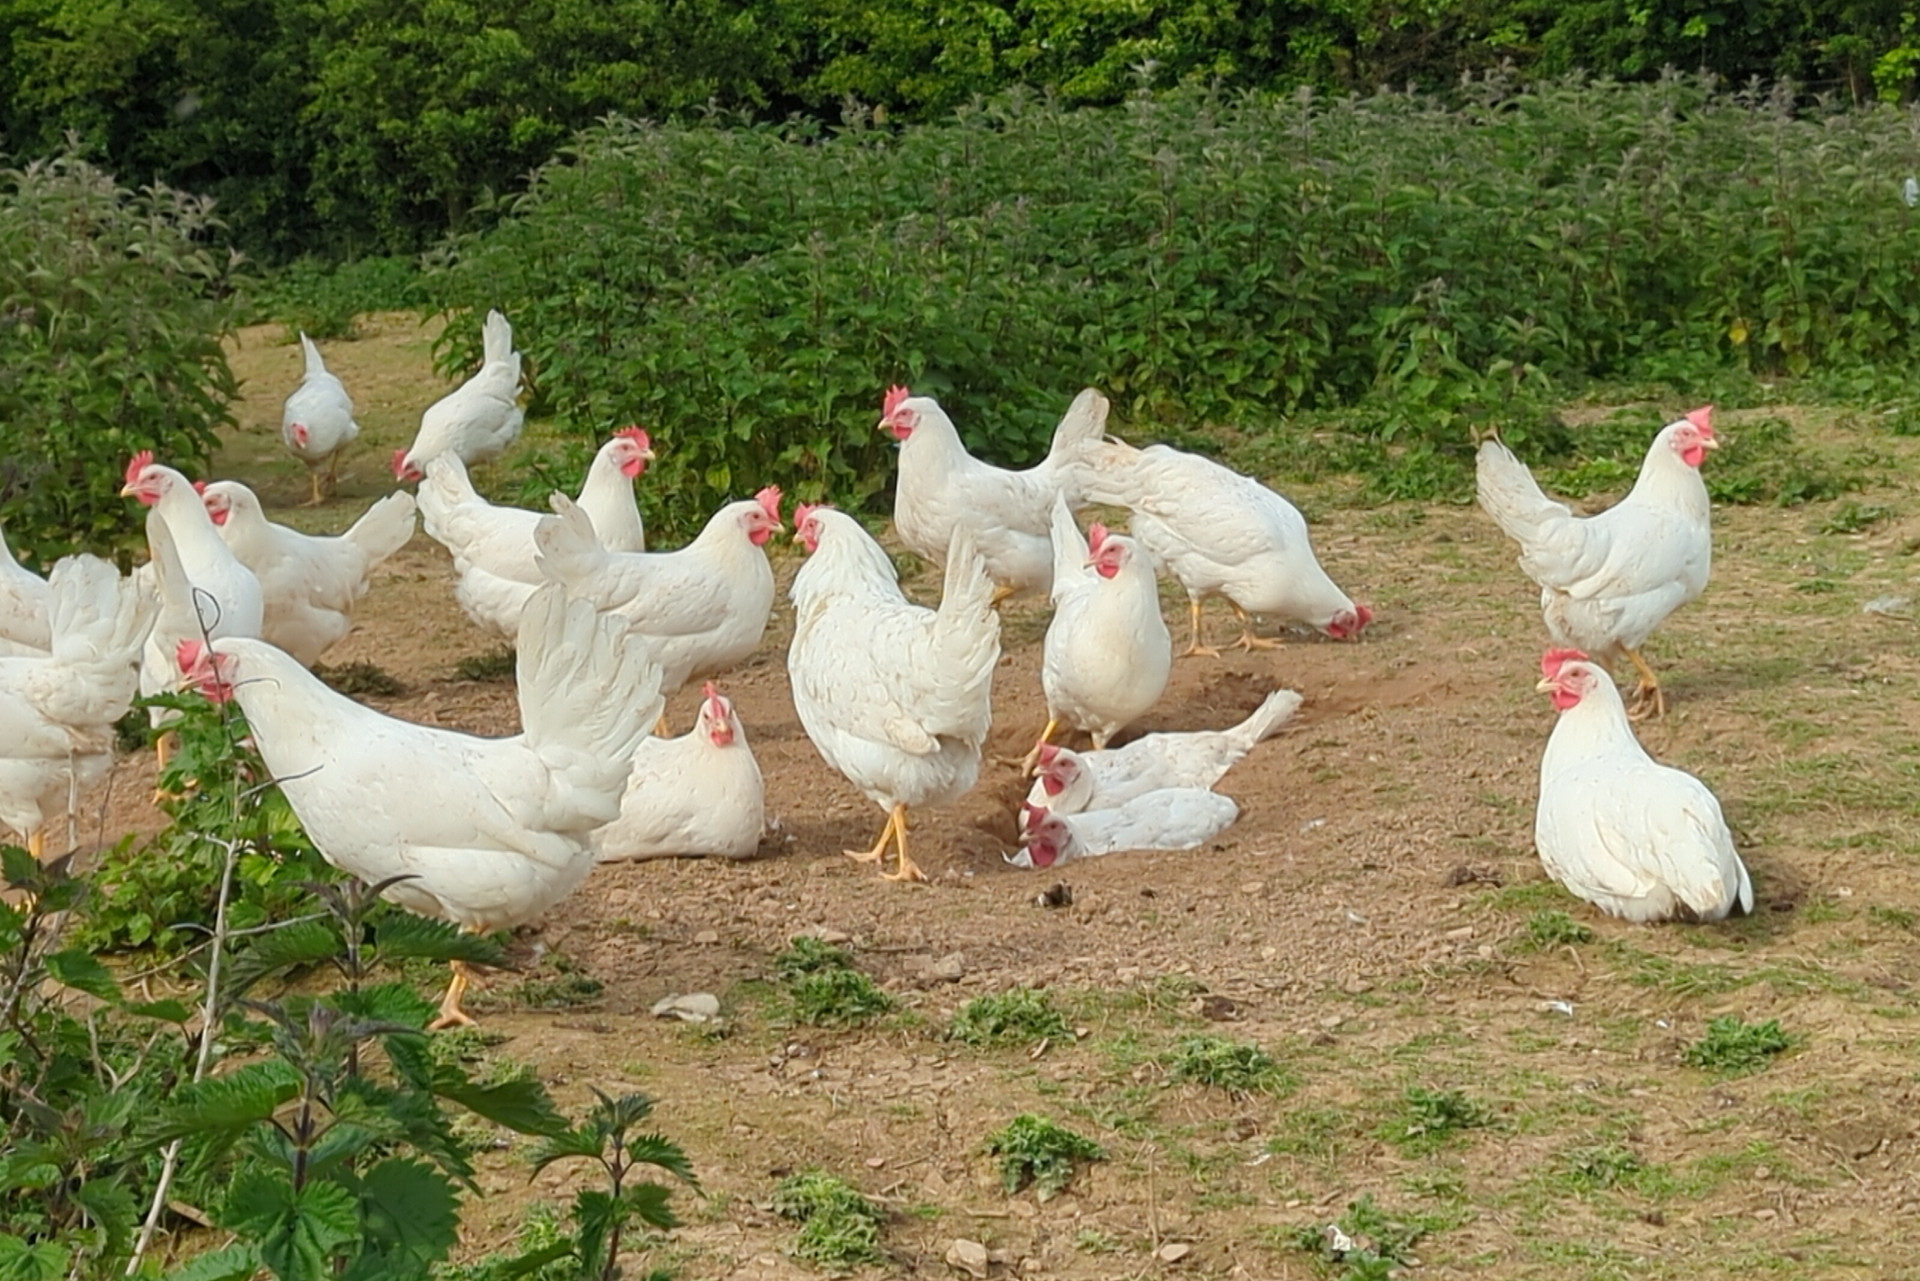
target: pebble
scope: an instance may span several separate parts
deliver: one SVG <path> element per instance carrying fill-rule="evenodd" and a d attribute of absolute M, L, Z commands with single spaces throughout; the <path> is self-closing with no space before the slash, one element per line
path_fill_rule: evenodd
<path fill-rule="evenodd" d="M 987 1277 L 989 1260 L 987 1248 L 981 1243 L 964 1239 L 956 1239 L 951 1244 L 944 1259 L 948 1264 L 978 1278 Z"/>
<path fill-rule="evenodd" d="M 719 1017 L 721 1006 L 717 997 L 707 993 L 691 993 L 682 995 L 672 995 L 657 1002 L 652 1007 L 651 1012 L 655 1017 L 680 1019 L 688 1022 L 701 1023 L 713 1021 Z"/>
<path fill-rule="evenodd" d="M 965 974 L 965 959 L 963 953 L 951 953 L 934 961 L 927 971 L 930 977 L 947 982 L 957 982 Z"/>
<path fill-rule="evenodd" d="M 695 945 L 706 946 L 716 945 L 719 941 L 719 935 L 717 931 L 709 929 L 695 933 L 692 940 Z"/>
<path fill-rule="evenodd" d="M 1161 1262 L 1169 1264 L 1176 1263 L 1191 1253 L 1192 1247 L 1186 1243 L 1172 1242 L 1161 1247 L 1156 1255 Z"/>

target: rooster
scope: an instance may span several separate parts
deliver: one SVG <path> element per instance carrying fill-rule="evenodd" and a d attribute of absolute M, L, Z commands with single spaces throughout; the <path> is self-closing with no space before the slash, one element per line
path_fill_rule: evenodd
<path fill-rule="evenodd" d="M 521 385 L 521 354 L 514 350 L 512 326 L 500 312 L 489 311 L 483 329 L 484 364 L 471 378 L 426 410 L 412 447 L 394 454 L 393 473 L 401 482 L 423 480 L 426 463 L 449 452 L 469 466 L 498 457 L 519 435 L 524 425 L 524 412 L 517 402 Z"/>
<path fill-rule="evenodd" d="M 1078 754 L 1049 743 L 1039 751 L 1037 777 L 1028 796 L 1023 816 L 1037 809 L 1061 815 L 1118 807 L 1148 792 L 1172 788 L 1210 788 L 1259 743 L 1278 731 L 1302 704 L 1299 693 L 1279 689 L 1267 697 L 1245 720 L 1227 730 L 1148 734 L 1118 749 Z"/>
<path fill-rule="evenodd" d="M 1128 537 L 1110 534 L 1102 524 L 1093 524 L 1084 540 L 1063 496 L 1056 499 L 1051 525 L 1055 563 L 1052 590 L 1055 612 L 1044 637 L 1041 677 L 1049 717 L 1044 731 L 1022 766 L 1029 770 L 1058 728 L 1088 730 L 1096 749 L 1104 749 L 1114 734 L 1150 709 L 1167 686 L 1172 662 L 1171 637 L 1161 613 L 1153 566 Z"/>
<path fill-rule="evenodd" d="M 1168 788 L 1147 792 L 1115 808 L 1060 815 L 1028 805 L 1023 815 L 1026 831 L 1023 850 L 1007 858 L 1008 864 L 1024 869 L 1050 868 L 1075 860 L 1122 851 L 1181 850 L 1197 847 L 1231 826 L 1240 813 L 1234 801 L 1204 788 Z"/>
<path fill-rule="evenodd" d="M 1534 840 L 1547 873 L 1571 892 L 1612 915 L 1638 922 L 1669 920 L 1710 921 L 1752 911 L 1753 889 L 1715 795 L 1693 775 L 1653 762 L 1637 740 L 1612 677 L 1578 650 L 1553 649 L 1544 656 L 1538 690 L 1548 693 L 1559 715 L 1542 758 Z"/>
<path fill-rule="evenodd" d="M 1008 471 L 980 461 L 969 455 L 952 421 L 932 397 L 913 397 L 906 387 L 895 386 L 886 394 L 880 426 L 900 442 L 894 513 L 895 531 L 910 551 L 936 564 L 942 563 L 954 529 L 965 526 L 997 587 L 996 603 L 1023 590 L 1049 590 L 1054 567 L 1048 527 L 1055 499 L 1064 495 L 1071 509 L 1083 505 L 1073 485 L 1072 459 L 1104 430 L 1109 403 L 1098 391 L 1089 388 L 1076 397 L 1057 427 L 1048 454 L 1040 464 L 1022 471 Z"/>
<path fill-rule="evenodd" d="M 1480 444 L 1477 460 L 1478 502 L 1521 547 L 1520 567 L 1541 587 L 1542 611 L 1554 644 L 1575 647 L 1609 662 L 1625 656 L 1639 673 L 1633 715 L 1663 715 L 1667 704 L 1657 676 L 1640 652 L 1650 635 L 1674 610 L 1702 595 L 1711 569 L 1711 503 L 1699 470 L 1707 452 L 1718 448 L 1707 405 L 1664 427 L 1654 438 L 1632 491 L 1621 502 L 1596 516 L 1581 519 L 1543 494 L 1528 469 L 1500 442 L 1490 439 Z"/>
<path fill-rule="evenodd" d="M 1109 436 L 1083 451 L 1078 470 L 1082 492 L 1088 502 L 1126 507 L 1131 513 L 1130 533 L 1186 589 L 1190 606 L 1190 642 L 1182 656 L 1218 654 L 1202 640 L 1202 604 L 1209 596 L 1223 596 L 1241 623 L 1240 649 L 1273 648 L 1278 642 L 1255 635 L 1251 614 L 1311 626 L 1338 640 L 1355 639 L 1374 617 L 1369 606 L 1357 604 L 1332 581 L 1315 556 L 1304 517 L 1291 503 L 1268 487 L 1208 459 L 1161 445 L 1139 450 Z"/>
<path fill-rule="evenodd" d="M 177 645 L 178 668 L 198 690 L 215 700 L 237 699 L 262 757 L 305 830 L 328 863 L 371 884 L 390 883 L 383 896 L 415 914 L 446 920 L 471 933 L 488 933 L 530 922 L 577 888 L 593 868 L 592 832 L 618 817 L 633 752 L 661 708 L 657 670 L 640 642 L 623 638 L 617 625 L 552 585 L 535 594 L 524 616 L 516 647 L 521 734 L 494 740 L 396 720 L 332 691 L 282 650 L 255 639 L 186 640 Z M 464 964 L 454 961 L 452 981 L 433 1027 L 473 1023 L 460 1004 L 471 977 Z"/>
<path fill-rule="evenodd" d="M 636 749 L 620 817 L 595 833 L 592 843 L 599 862 L 610 862 L 681 856 L 749 857 L 756 852 L 764 827 L 764 787 L 761 773 L 731 702 L 708 681 L 694 729 L 678 739 L 647 738 Z"/>
<path fill-rule="evenodd" d="M 425 481 L 418 494 L 425 530 L 451 553 L 458 576 L 454 595 L 464 611 L 475 624 L 509 640 L 517 633 L 519 617 L 534 591 L 545 581 L 538 569 L 534 533 L 545 513 L 491 504 L 474 489 L 464 464 L 453 454 L 444 454 L 427 463 Z M 577 502 L 600 545 L 612 552 L 641 552 L 646 549 L 644 525 L 634 497 L 634 482 L 655 458 L 647 431 L 635 426 L 620 430 L 601 446 L 589 467 Z"/>
<path fill-rule="evenodd" d="M 340 379 L 328 370 L 318 348 L 304 332 L 299 335 L 306 366 L 302 383 L 284 402 L 281 434 L 288 450 L 307 467 L 311 488 L 310 507 L 324 502 L 319 467 L 327 464 L 326 486 L 330 491 L 336 482 L 340 451 L 360 434 L 351 399 Z"/>
<path fill-rule="evenodd" d="M 254 491 L 239 482 L 223 481 L 201 487 L 201 499 L 224 542 L 260 582 L 263 595 L 262 638 L 286 651 L 309 668 L 351 630 L 351 609 L 369 591 L 369 571 L 409 542 L 415 527 L 415 502 L 411 495 L 399 491 L 373 504 L 345 533 L 336 537 L 311 536 L 268 520 Z"/>
<path fill-rule="evenodd" d="M 925 880 L 908 853 L 907 812 L 912 807 L 951 804 L 976 783 L 991 717 L 992 678 L 1000 655 L 999 619 L 992 605 L 993 585 L 968 529 L 956 526 L 946 552 L 944 593 L 938 611 L 913 604 L 902 595 L 891 559 L 853 518 L 832 508 L 803 505 L 795 513 L 795 536 L 810 553 L 790 588 L 797 618 L 787 660 L 794 704 L 807 735 L 823 758 L 889 815 L 873 849 L 845 852 L 856 861 L 879 863 L 896 843 L 899 861 L 889 880 Z"/>

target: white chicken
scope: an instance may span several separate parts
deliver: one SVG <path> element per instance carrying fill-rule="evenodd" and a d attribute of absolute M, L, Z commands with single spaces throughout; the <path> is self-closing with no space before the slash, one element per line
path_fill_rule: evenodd
<path fill-rule="evenodd" d="M 534 590 L 545 581 L 537 566 L 534 532 L 544 513 L 488 503 L 473 487 L 464 464 L 453 454 L 444 454 L 428 462 L 426 482 L 419 488 L 419 503 L 426 531 L 452 553 L 458 578 L 454 595 L 475 624 L 509 640 L 517 633 L 518 620 Z M 601 545 L 613 552 L 644 552 L 646 536 L 632 485 L 655 457 L 646 431 L 632 426 L 618 432 L 600 448 L 588 470 L 578 501 Z"/>
<path fill-rule="evenodd" d="M 1274 647 L 1278 642 L 1255 635 L 1251 615 L 1269 616 L 1288 624 L 1305 624 L 1341 640 L 1356 638 L 1373 617 L 1370 607 L 1357 604 L 1331 580 L 1314 555 L 1305 518 L 1291 503 L 1268 487 L 1211 460 L 1160 444 L 1141 450 L 1109 437 L 1083 451 L 1082 490 L 1087 502 L 1126 507 L 1131 512 L 1130 533 L 1186 590 L 1190 604 L 1190 643 L 1183 655 L 1214 655 L 1218 651 L 1202 643 L 1202 604 L 1209 596 L 1223 596 L 1243 626 L 1237 645 L 1246 650 Z"/>
<path fill-rule="evenodd" d="M 1708 405 L 1663 428 L 1654 438 L 1632 491 L 1617 504 L 1592 518 L 1575 517 L 1566 506 L 1546 498 L 1526 467 L 1495 439 L 1482 442 L 1477 457 L 1478 502 L 1521 547 L 1520 567 L 1541 587 L 1542 612 L 1554 644 L 1577 648 L 1612 663 L 1625 656 L 1638 672 L 1635 714 L 1665 714 L 1666 702 L 1657 677 L 1640 651 L 1651 634 L 1674 610 L 1702 595 L 1711 570 L 1711 503 L 1699 470 L 1707 452 L 1717 448 Z"/>
<path fill-rule="evenodd" d="M 1114 734 L 1150 709 L 1166 688 L 1172 663 L 1171 637 L 1161 613 L 1154 567 L 1129 537 L 1111 534 L 1097 522 L 1083 538 L 1063 496 L 1054 506 L 1052 537 L 1055 561 L 1052 594 L 1055 611 L 1043 641 L 1041 677 L 1048 714 L 1047 724 L 1024 766 L 1029 769 L 1057 729 L 1087 730 L 1096 749 L 1104 749 Z"/>
<path fill-rule="evenodd" d="M 977 460 L 968 453 L 953 423 L 932 397 L 912 397 L 907 388 L 895 386 L 886 395 L 881 426 L 900 442 L 894 513 L 895 531 L 908 549 L 937 565 L 943 562 L 954 528 L 966 527 L 998 588 L 996 601 L 1026 589 L 1049 590 L 1054 565 L 1048 524 L 1056 497 L 1064 494 L 1071 509 L 1083 505 L 1074 486 L 1073 458 L 1103 433 L 1110 402 L 1093 388 L 1079 393 L 1058 425 L 1045 460 L 1024 471 L 1008 471 Z"/>
<path fill-rule="evenodd" d="M 18 563 L 0 533 L 0 654 L 18 647 L 19 651 L 49 649 L 51 644 L 49 605 L 50 588 L 47 581 Z"/>
<path fill-rule="evenodd" d="M 201 500 L 224 542 L 259 581 L 264 599 L 261 637 L 309 667 L 352 629 L 351 609 L 370 590 L 369 571 L 409 542 L 415 528 L 415 501 L 402 490 L 376 502 L 344 534 L 334 537 L 310 536 L 267 520 L 257 496 L 242 483 L 225 481 L 204 486 Z"/>
<path fill-rule="evenodd" d="M 533 920 L 580 885 L 595 863 L 589 841 L 594 830 L 618 817 L 633 752 L 659 710 L 658 671 L 640 643 L 622 638 L 617 624 L 551 586 L 530 601 L 517 642 L 518 697 L 523 733 L 493 740 L 386 717 L 331 690 L 287 654 L 263 641 L 237 638 L 179 644 L 178 667 L 196 687 L 213 699 L 237 698 L 261 755 L 314 844 L 331 864 L 371 884 L 402 876 L 383 895 L 409 911 L 450 921 L 470 933 L 494 932 Z M 472 1023 L 459 1004 L 471 976 L 459 962 L 434 1027 Z"/>
<path fill-rule="evenodd" d="M 1204 788 L 1167 788 L 1144 793 L 1118 807 L 1064 815 L 1029 807 L 1025 814 L 1024 849 L 1006 859 L 1011 865 L 1025 869 L 1050 868 L 1079 859 L 1123 851 L 1181 850 L 1197 847 L 1231 826 L 1240 813 L 1234 801 Z"/>
<path fill-rule="evenodd" d="M 992 681 L 1000 650 L 998 616 L 992 605 L 993 583 L 966 527 L 955 527 L 945 560 L 944 595 L 937 610 L 913 604 L 901 594 L 892 560 L 852 517 L 830 508 L 802 505 L 795 513 L 795 535 L 810 554 L 790 588 L 797 619 L 787 661 L 794 705 L 807 735 L 823 758 L 889 815 L 872 850 L 845 852 L 858 861 L 880 863 L 892 843 L 899 853 L 895 872 L 882 874 L 889 880 L 925 880 L 907 851 L 908 808 L 949 804 L 969 791 L 977 780 L 991 717 Z"/>
<path fill-rule="evenodd" d="M 513 347 L 512 326 L 499 311 L 489 311 L 483 330 L 484 361 L 479 371 L 424 412 L 413 446 L 394 455 L 393 469 L 396 479 L 413 482 L 423 478 L 426 463 L 443 454 L 451 453 L 469 466 L 498 457 L 522 432 L 525 414 L 518 402 L 521 384 L 521 356 Z"/>
<path fill-rule="evenodd" d="M 1294 691 L 1278 690 L 1269 695 L 1245 720 L 1226 730 L 1148 734 L 1118 749 L 1078 753 L 1048 743 L 1038 756 L 1039 773 L 1029 793 L 1022 818 L 1037 810 L 1063 815 L 1118 807 L 1144 794 L 1163 789 L 1210 788 L 1259 743 L 1278 731 L 1298 710 L 1303 698 Z"/>
<path fill-rule="evenodd" d="M 602 863 L 679 856 L 749 857 L 756 852 L 765 825 L 763 779 L 732 703 L 708 682 L 694 729 L 678 739 L 645 738 L 635 752 L 620 817 L 595 833 L 591 844 Z"/>
<path fill-rule="evenodd" d="M 616 553 L 601 546 L 584 511 L 562 495 L 553 495 L 554 516 L 541 518 L 535 534 L 540 571 L 575 595 L 619 616 L 632 634 L 643 638 L 662 671 L 662 690 L 670 695 L 695 678 L 718 673 L 756 651 L 771 613 L 776 587 L 764 546 L 781 527 L 779 488 L 767 487 L 753 498 L 728 504 L 713 515 L 693 542 L 672 552 Z"/>
<path fill-rule="evenodd" d="M 304 379 L 284 403 L 281 430 L 286 448 L 307 467 L 311 488 L 310 506 L 317 506 L 324 500 L 319 467 L 327 466 L 326 485 L 329 490 L 336 483 L 340 452 L 358 436 L 360 430 L 349 394 L 340 379 L 328 370 L 317 347 L 304 332 L 299 335 L 305 362 Z"/>
<path fill-rule="evenodd" d="M 144 648 L 140 672 L 140 694 L 147 696 L 174 689 L 177 682 L 173 648 L 184 638 L 257 637 L 263 633 L 264 597 L 258 577 L 239 560 L 221 537 L 195 488 L 177 471 L 153 462 L 151 451 L 142 451 L 130 461 L 121 495 L 133 497 L 150 509 L 147 525 L 153 566 L 162 608 Z M 162 560 L 163 545 L 167 546 L 181 573 L 169 576 Z M 150 711 L 150 722 L 157 727 L 173 719 L 171 712 L 156 708 Z M 170 754 L 169 737 L 163 735 L 156 748 L 163 769 Z M 164 530 L 164 538 L 154 538 L 156 526 Z"/>
<path fill-rule="evenodd" d="M 116 721 L 125 715 L 136 691 L 141 648 L 153 619 L 154 601 L 104 561 L 83 554 L 56 563 L 49 584 L 50 651 L 43 656 L 0 658 L 0 822 L 22 834 L 36 859 L 44 855 L 47 824 L 57 815 L 70 815 L 77 793 L 99 778 L 112 763 Z"/>
<path fill-rule="evenodd" d="M 1654 762 L 1638 742 L 1613 679 L 1578 650 L 1556 649 L 1544 655 L 1539 685 L 1560 713 L 1542 757 L 1535 834 L 1537 850 L 1549 875 L 1572 893 L 1611 914 L 1637 922 L 1668 920 L 1709 921 L 1752 911 L 1753 888 L 1713 792 L 1691 774 Z"/>

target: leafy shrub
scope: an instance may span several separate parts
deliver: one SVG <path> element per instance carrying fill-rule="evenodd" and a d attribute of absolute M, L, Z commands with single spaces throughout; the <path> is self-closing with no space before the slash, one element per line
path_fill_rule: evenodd
<path fill-rule="evenodd" d="M 1777 1019 L 1770 1019 L 1760 1023 L 1747 1024 L 1736 1015 L 1712 1019 L 1703 1037 L 1684 1051 L 1682 1058 L 1686 1064 L 1725 1076 L 1748 1075 L 1769 1066 L 1774 1058 L 1792 1048 L 1795 1039 L 1783 1031 Z"/>
<path fill-rule="evenodd" d="M 1592 941 L 1593 934 L 1590 928 L 1576 921 L 1565 912 L 1555 909 L 1543 909 L 1533 913 L 1527 923 L 1528 937 L 1534 947 L 1545 948 L 1581 944 Z"/>
<path fill-rule="evenodd" d="M 1435 1220 L 1414 1215 L 1403 1219 L 1385 1212 L 1368 1193 L 1347 1206 L 1346 1212 L 1333 1225 L 1303 1225 L 1292 1232 L 1292 1245 L 1336 1268 L 1335 1274 L 1358 1281 L 1382 1281 L 1402 1274 L 1403 1267 L 1412 1262 L 1412 1248 L 1439 1224 Z"/>
<path fill-rule="evenodd" d="M 1907 127 L 1890 113 L 1795 112 L 1790 98 L 1671 78 L 1654 85 L 1474 83 L 1451 100 L 1385 91 L 1366 98 L 1210 94 L 1196 88 L 1081 112 L 1016 94 L 905 130 L 609 120 L 540 171 L 493 231 L 456 239 L 430 287 L 453 316 L 441 354 L 451 367 L 472 364 L 486 307 L 510 313 L 537 374 L 535 399 L 579 457 L 611 428 L 638 420 L 662 447 L 647 487 L 665 529 L 690 529 L 722 502 L 776 480 L 803 498 L 865 504 L 884 489 L 893 464 L 875 423 L 881 388 L 896 381 L 939 396 L 972 448 L 1003 463 L 1037 458 L 1070 395 L 1089 382 L 1111 393 L 1124 431 L 1197 440 L 1226 425 L 1254 441 L 1276 431 L 1276 415 L 1359 409 L 1333 424 L 1351 464 L 1377 477 L 1386 496 L 1459 497 L 1470 491 L 1471 431 L 1496 425 L 1530 462 L 1580 457 L 1624 480 L 1647 447 L 1639 420 L 1769 376 L 1909 363 L 1920 348 L 1920 315 L 1904 305 L 1920 256 L 1920 226 L 1889 177 L 1906 167 Z M 1763 424 L 1746 424 L 1707 471 L 1720 501 L 1803 501 L 1843 486 Z M 1549 406 L 1596 380 L 1659 383 L 1676 402 L 1596 430 L 1562 425 Z"/>
<path fill-rule="evenodd" d="M 989 1136 L 984 1147 L 988 1155 L 998 1157 L 1003 1186 L 1010 1196 L 1031 1182 L 1040 1200 L 1045 1201 L 1064 1189 L 1074 1176 L 1077 1163 L 1106 1160 L 1106 1153 L 1097 1143 L 1049 1120 L 1030 1114 L 1022 1114 Z"/>
<path fill-rule="evenodd" d="M 1072 1030 L 1064 1015 L 1053 1007 L 1048 993 L 1042 990 L 1019 988 L 972 999 L 956 1013 L 948 1029 L 948 1037 L 974 1047 L 1032 1044 L 1043 1040 L 1071 1038 Z"/>
<path fill-rule="evenodd" d="M 1490 1126 L 1494 1118 L 1488 1109 L 1459 1090 L 1433 1090 L 1413 1085 L 1406 1090 L 1403 1097 L 1401 1117 L 1387 1127 L 1386 1137 L 1414 1150 L 1427 1150 L 1442 1145 L 1462 1131 Z"/>
<path fill-rule="evenodd" d="M 285 323 L 291 340 L 300 331 L 317 340 L 355 337 L 357 317 L 368 312 L 398 310 L 419 306 L 427 300 L 416 261 L 390 257 L 365 258 L 335 266 L 305 256 L 270 274 L 252 292 L 252 305 L 258 317 Z"/>
<path fill-rule="evenodd" d="M 156 185 L 137 193 L 120 188 L 108 174 L 69 154 L 0 173 L 0 523 L 19 558 L 42 568 L 74 550 L 108 551 L 137 531 L 138 506 L 118 496 L 128 461 L 138 450 L 151 449 L 162 460 L 189 470 L 207 458 L 237 388 L 219 341 L 235 314 L 226 294 L 235 282 L 235 260 L 208 245 L 222 228 L 206 199 Z"/>
<path fill-rule="evenodd" d="M 1256 1093 L 1279 1094 L 1291 1090 L 1295 1083 L 1283 1067 L 1260 1046 L 1201 1034 L 1185 1038 L 1174 1047 L 1167 1060 L 1170 1080 L 1176 1083 L 1191 1083 L 1243 1095 Z"/>
<path fill-rule="evenodd" d="M 835 1272 L 848 1272 L 864 1264 L 877 1264 L 885 1261 L 880 1242 L 886 1215 L 872 1202 L 841 1178 L 819 1171 L 804 1171 L 784 1179 L 774 1190 L 772 1204 L 774 1212 L 801 1225 L 792 1250 L 794 1256 Z"/>
<path fill-rule="evenodd" d="M 849 953 L 808 935 L 793 939 L 788 949 L 773 959 L 773 970 L 784 984 L 792 1017 L 798 1022 L 812 1026 L 847 1027 L 867 1023 L 892 1011 L 895 1001 L 866 974 L 854 967 Z"/>

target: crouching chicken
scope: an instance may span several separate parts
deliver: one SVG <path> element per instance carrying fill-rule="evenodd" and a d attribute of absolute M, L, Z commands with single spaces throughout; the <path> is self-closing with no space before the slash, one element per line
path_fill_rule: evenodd
<path fill-rule="evenodd" d="M 636 751 L 619 819 L 596 832 L 592 842 L 600 863 L 684 856 L 748 857 L 755 853 L 765 826 L 763 778 L 732 702 L 708 681 L 694 730 L 677 738 L 646 738 Z"/>
<path fill-rule="evenodd" d="M 1613 678 L 1578 650 L 1551 650 L 1544 656 L 1538 689 L 1549 694 L 1560 714 L 1543 756 L 1535 835 L 1537 849 L 1548 874 L 1571 892 L 1612 915 L 1638 922 L 1669 920 L 1710 921 L 1752 911 L 1753 889 L 1714 794 L 1692 775 L 1654 762 L 1637 741 Z"/>
<path fill-rule="evenodd" d="M 594 866 L 591 834 L 619 816 L 634 750 L 660 714 L 659 673 L 642 642 L 625 638 L 618 621 L 598 619 L 593 607 L 550 585 L 535 594 L 522 619 L 515 652 L 522 733 L 497 740 L 413 724 L 383 715 L 329 689 L 289 655 L 260 640 L 235 638 L 179 643 L 178 666 L 196 688 L 217 701 L 237 698 L 263 758 L 319 852 L 334 866 L 372 884 L 400 877 L 384 895 L 408 911 L 449 921 L 471 933 L 488 933 L 530 922 L 577 888 Z M 460 1003 L 471 977 L 465 964 L 453 962 L 453 979 L 433 1027 L 472 1024 Z"/>

